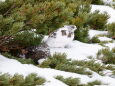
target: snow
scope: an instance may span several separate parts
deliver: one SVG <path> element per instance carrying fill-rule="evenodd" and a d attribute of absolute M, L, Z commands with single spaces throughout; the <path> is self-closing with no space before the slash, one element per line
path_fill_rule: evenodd
<path fill-rule="evenodd" d="M 91 38 L 97 35 L 107 35 L 109 33 L 106 31 L 101 31 L 93 30 L 89 30 L 89 38 Z"/>
<path fill-rule="evenodd" d="M 113 0 L 104 0 L 102 1 L 106 4 L 112 4 Z"/>
<path fill-rule="evenodd" d="M 101 37 L 97 38 L 101 41 L 112 41 L 112 39 L 111 38 L 103 37 Z"/>
<path fill-rule="evenodd" d="M 69 58 L 73 60 L 83 60 L 87 59 L 88 56 L 94 56 L 95 58 L 95 54 L 99 51 L 98 50 L 102 48 L 103 47 L 97 44 L 89 44 L 83 43 L 79 41 L 75 41 L 77 40 L 73 41 L 71 44 L 67 45 L 72 47 L 68 48 L 61 48 L 63 49 L 57 48 L 50 48 L 50 51 L 53 55 L 55 52 L 59 53 L 66 53 L 67 54 L 67 58 Z"/>
<path fill-rule="evenodd" d="M 111 76 L 112 75 L 112 71 L 108 70 L 104 70 L 103 73 L 104 75 Z"/>
<path fill-rule="evenodd" d="M 98 10 L 102 13 L 107 12 L 109 14 L 110 18 L 108 19 L 108 23 L 110 23 L 115 22 L 115 9 L 112 8 L 112 7 L 100 5 L 92 5 L 91 8 L 92 6 L 91 12 L 93 12 L 97 10 Z"/>
<path fill-rule="evenodd" d="M 115 48 L 115 41 L 112 43 L 105 44 L 106 47 L 107 45 L 110 49 Z"/>
<path fill-rule="evenodd" d="M 0 0 L 0 2 L 5 2 L 5 0 Z"/>
<path fill-rule="evenodd" d="M 111 0 L 103 0 L 104 4 L 107 5 L 111 5 L 115 4 L 115 1 Z"/>

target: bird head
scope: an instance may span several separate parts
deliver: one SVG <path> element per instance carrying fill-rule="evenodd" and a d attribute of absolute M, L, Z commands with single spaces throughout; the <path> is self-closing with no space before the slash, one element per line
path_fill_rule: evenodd
<path fill-rule="evenodd" d="M 64 25 L 64 27 L 68 29 L 70 32 L 73 32 L 78 28 L 74 25 Z"/>

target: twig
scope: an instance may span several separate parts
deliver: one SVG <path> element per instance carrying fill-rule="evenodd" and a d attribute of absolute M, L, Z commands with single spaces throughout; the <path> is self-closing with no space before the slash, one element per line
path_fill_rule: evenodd
<path fill-rule="evenodd" d="M 6 13 L 4 13 L 4 16 L 8 14 L 14 7 L 15 9 L 15 5 L 14 3 Z"/>
<path fill-rule="evenodd" d="M 1 46 L 6 43 L 11 39 L 12 39 L 12 38 L 11 34 L 10 36 L 4 36 L 0 37 L 0 46 Z"/>

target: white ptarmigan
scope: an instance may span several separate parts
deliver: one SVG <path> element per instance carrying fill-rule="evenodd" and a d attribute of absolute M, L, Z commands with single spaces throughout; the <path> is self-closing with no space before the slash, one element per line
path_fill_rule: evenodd
<path fill-rule="evenodd" d="M 46 39 L 46 43 L 49 47 L 58 48 L 63 48 L 64 47 L 71 42 L 72 42 L 72 41 L 74 38 L 74 31 L 77 29 L 75 25 L 64 25 L 64 27 L 58 29 L 50 34 L 49 35 L 47 41 Z"/>

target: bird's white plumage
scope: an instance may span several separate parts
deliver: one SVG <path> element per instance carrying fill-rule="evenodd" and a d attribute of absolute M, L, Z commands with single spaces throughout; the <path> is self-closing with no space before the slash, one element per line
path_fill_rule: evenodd
<path fill-rule="evenodd" d="M 61 47 L 59 48 L 64 47 L 71 42 L 72 42 L 72 41 L 74 38 L 74 31 L 77 29 L 75 25 L 65 25 L 64 27 L 60 28 L 57 30 L 51 33 L 46 41 L 46 44 L 50 47 Z"/>

